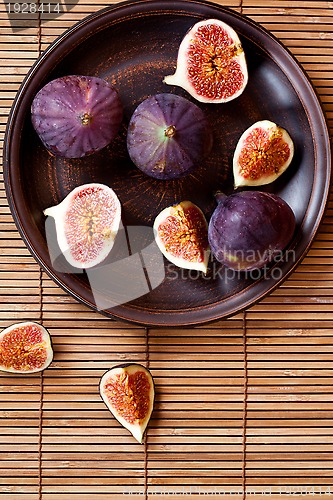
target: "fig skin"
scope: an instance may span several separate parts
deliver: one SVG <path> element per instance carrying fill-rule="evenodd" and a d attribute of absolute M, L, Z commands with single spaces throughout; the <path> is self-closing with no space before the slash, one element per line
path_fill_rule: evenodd
<path fill-rule="evenodd" d="M 164 209 L 155 219 L 153 229 L 154 227 L 155 240 L 157 245 L 165 257 L 172 263 L 182 268 L 201 271 L 206 274 L 210 252 L 208 242 L 208 225 L 205 216 L 199 207 L 189 201 L 184 201 L 176 205 Z M 165 234 L 168 229 L 169 233 Z"/>
<path fill-rule="evenodd" d="M 41 325 L 31 321 L 16 323 L 1 331 L 0 336 L 0 370 L 11 373 L 28 374 L 39 372 L 47 368 L 53 360 L 53 350 L 50 336 L 47 330 Z"/>
<path fill-rule="evenodd" d="M 114 138 L 118 132 L 123 118 L 123 107 L 117 92 L 115 88 L 102 79 L 95 77 L 76 75 L 70 75 L 58 78 L 46 84 L 36 95 L 31 106 L 31 117 L 34 128 L 45 147 L 54 155 L 69 158 L 80 158 L 92 154 L 108 145 Z"/>
<path fill-rule="evenodd" d="M 57 240 L 60 249 L 69 264 L 80 269 L 86 269 L 94 267 L 104 261 L 112 249 L 121 221 L 121 204 L 115 192 L 109 187 L 103 184 L 95 183 L 90 183 L 78 187 L 71 191 L 59 204 L 44 210 L 44 215 L 55 218 Z"/>
<path fill-rule="evenodd" d="M 248 75 L 246 59 L 239 37 L 232 27 L 217 19 L 207 19 L 198 22 L 186 33 L 179 47 L 175 74 L 164 77 L 164 83 L 181 87 L 197 100 L 201 102 L 218 104 L 228 102 L 238 97 L 243 93 L 248 81 Z"/>
<path fill-rule="evenodd" d="M 255 123 L 243 133 L 238 142 L 234 153 L 233 162 L 234 188 L 242 186 L 260 186 L 269 184 L 275 181 L 281 174 L 285 172 L 291 163 L 294 153 L 294 144 L 288 132 L 283 128 L 268 120 L 263 120 Z"/>
<path fill-rule="evenodd" d="M 135 439 L 141 444 L 153 410 L 155 394 L 155 387 L 153 378 L 149 370 L 142 365 L 137 363 L 127 363 L 115 366 L 106 372 L 101 379 L 100 384 L 100 394 L 107 407 L 122 426 L 129 430 Z M 146 396 L 146 400 L 142 401 L 142 396 Z M 132 382 L 132 387 L 129 386 Z"/>
<path fill-rule="evenodd" d="M 291 241 L 295 230 L 295 216 L 290 206 L 279 196 L 269 193 L 257 191 L 245 191 L 234 193 L 229 196 L 218 194 L 217 199 L 219 203 L 210 220 L 208 231 L 208 238 L 211 250 L 216 259 L 228 267 L 238 271 L 248 271 L 261 268 L 281 255 L 281 253 Z"/>
<path fill-rule="evenodd" d="M 165 93 L 149 97 L 140 104 L 133 113 L 129 124 L 127 138 L 127 148 L 131 159 L 136 166 L 146 174 L 157 179 L 167 180 L 183 177 L 192 171 L 195 167 L 208 153 L 212 146 L 212 135 L 204 114 L 200 108 L 186 99 L 176 95 Z"/>

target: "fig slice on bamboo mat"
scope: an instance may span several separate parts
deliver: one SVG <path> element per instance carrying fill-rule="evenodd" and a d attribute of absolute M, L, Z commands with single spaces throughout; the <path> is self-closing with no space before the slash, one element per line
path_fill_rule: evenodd
<path fill-rule="evenodd" d="M 106 405 L 118 422 L 131 432 L 135 439 L 141 444 L 143 440 L 143 436 L 150 419 L 153 408 L 155 392 L 154 387 L 154 382 L 150 371 L 140 364 L 124 364 L 115 366 L 105 373 L 101 379 L 100 384 L 100 394 Z"/>
<path fill-rule="evenodd" d="M 14 324 L 0 332 L 0 371 L 19 373 L 33 373 L 41 371 L 48 367 L 53 358 L 53 353 L 50 336 L 47 330 L 40 324 L 33 322 L 24 322 Z"/>

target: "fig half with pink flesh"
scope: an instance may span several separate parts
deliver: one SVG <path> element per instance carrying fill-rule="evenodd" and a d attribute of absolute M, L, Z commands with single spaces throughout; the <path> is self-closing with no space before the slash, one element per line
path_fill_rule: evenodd
<path fill-rule="evenodd" d="M 70 75 L 55 79 L 48 83 L 38 92 L 33 101 L 31 109 L 33 126 L 46 148 L 55 155 L 70 158 L 80 158 L 98 151 L 108 145 L 114 138 L 119 130 L 123 115 L 123 107 L 117 92 L 115 88 L 104 80 L 96 77 L 76 75 Z"/>
<path fill-rule="evenodd" d="M 234 183 L 236 188 L 242 186 L 258 186 L 268 184 L 276 180 L 289 166 L 293 158 L 294 152 L 294 147 L 292 139 L 285 129 L 268 120 L 264 120 L 255 123 L 244 132 L 239 140 L 234 153 L 233 164 Z"/>
<path fill-rule="evenodd" d="M 111 251 L 121 222 L 121 205 L 116 193 L 108 186 L 96 183 L 90 183 L 78 187 L 71 191 L 61 203 L 55 206 L 48 208 L 44 211 L 44 215 L 53 217 L 55 221 L 58 245 L 66 260 L 73 266 L 81 269 L 94 267 L 103 261 Z"/>
<path fill-rule="evenodd" d="M 3 330 L 0 334 L 0 370 L 7 372 L 26 374 L 38 372 L 43 370 L 49 366 L 53 358 L 53 353 L 50 336 L 47 330 L 40 324 L 33 322 L 21 322 L 13 325 Z"/>
<path fill-rule="evenodd" d="M 155 393 L 153 377 L 148 369 L 139 364 L 134 363 L 115 366 L 104 374 L 100 382 L 100 393 L 103 400 L 108 408 L 121 425 L 128 429 L 139 443 L 142 443 L 144 433 L 149 422 L 153 409 Z"/>
<path fill-rule="evenodd" d="M 197 23 L 190 29 L 181 42 L 178 53 L 176 72 L 164 78 L 164 82 L 170 85 L 175 85 L 183 88 L 193 97 L 203 103 L 223 103 L 233 100 L 242 94 L 248 82 L 248 74 L 245 56 L 239 37 L 232 27 L 217 19 L 208 19 Z"/>
<path fill-rule="evenodd" d="M 208 242 L 208 225 L 205 216 L 198 206 L 189 201 L 182 201 L 181 203 L 164 209 L 156 218 L 154 224 L 155 239 L 158 246 L 165 257 L 171 262 L 181 268 L 197 270 L 206 273 L 210 252 Z"/>

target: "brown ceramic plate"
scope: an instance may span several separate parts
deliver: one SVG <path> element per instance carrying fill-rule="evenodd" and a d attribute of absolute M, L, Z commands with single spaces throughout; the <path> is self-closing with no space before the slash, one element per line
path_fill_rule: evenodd
<path fill-rule="evenodd" d="M 268 32 L 248 18 L 211 3 L 196 1 L 152 1 L 120 3 L 92 15 L 65 32 L 43 54 L 29 72 L 16 97 L 7 127 L 5 146 L 5 183 L 12 212 L 21 235 L 33 255 L 55 282 L 81 302 L 97 309 L 86 274 L 62 273 L 52 268 L 46 242 L 44 208 L 59 202 L 76 186 L 89 182 L 100 182 L 113 186 L 123 205 L 124 224 L 151 225 L 157 213 L 166 206 L 188 199 L 199 205 L 208 219 L 215 207 L 213 193 L 219 188 L 230 194 L 232 190 L 232 155 L 240 134 L 255 121 L 269 119 L 285 127 L 294 140 L 296 153 L 292 164 L 279 180 L 263 189 L 278 194 L 290 204 L 296 215 L 297 231 L 285 258 L 260 276 L 231 275 L 212 262 L 210 273 L 205 277 L 168 266 L 166 277 L 160 286 L 148 294 L 104 313 L 110 316 L 142 324 L 175 326 L 202 323 L 230 315 L 254 303 L 281 283 L 307 252 L 323 214 L 328 194 L 330 174 L 330 153 L 328 131 L 319 101 L 303 70 L 284 46 Z M 174 70 L 179 43 L 190 26 L 199 20 L 214 17 L 230 24 L 239 34 L 246 54 L 249 70 L 249 83 L 243 94 L 236 100 L 223 105 L 201 105 L 211 124 L 214 134 L 214 149 L 209 159 L 196 170 L 194 175 L 178 181 L 157 181 L 141 174 L 130 162 L 126 153 L 125 140 L 126 125 L 135 107 L 148 95 L 170 91 L 191 99 L 183 90 L 162 84 L 162 78 Z M 86 159 L 66 161 L 50 157 L 33 131 L 30 118 L 30 105 L 37 91 L 50 80 L 66 74 L 79 74 L 99 76 L 116 85 L 125 107 L 124 129 L 113 145 Z"/>

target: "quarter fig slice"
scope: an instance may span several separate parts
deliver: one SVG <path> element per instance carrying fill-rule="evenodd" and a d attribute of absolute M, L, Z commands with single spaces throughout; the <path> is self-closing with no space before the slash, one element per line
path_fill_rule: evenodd
<path fill-rule="evenodd" d="M 91 154 L 107 146 L 114 138 L 119 130 L 123 115 L 123 108 L 118 93 L 115 88 L 103 79 L 95 77 L 79 75 L 66 75 L 49 82 L 38 92 L 33 101 L 31 109 L 32 124 L 45 147 L 54 155 L 69 158 L 80 158 Z"/>
<path fill-rule="evenodd" d="M 105 373 L 101 379 L 100 384 L 100 393 L 103 400 L 108 408 L 121 425 L 128 429 L 139 443 L 142 443 L 144 433 L 149 422 L 153 409 L 155 393 L 153 378 L 149 370 L 140 364 L 132 363 L 134 364 L 124 364 L 115 366 Z"/>
<path fill-rule="evenodd" d="M 71 191 L 62 202 L 55 206 L 46 209 L 43 214 L 55 218 L 56 231 L 59 248 L 68 262 L 76 268 L 87 269 L 96 266 L 106 258 L 112 249 L 121 221 L 121 205 L 116 193 L 109 187 L 103 184 L 95 183 L 90 183 L 78 187 Z"/>
<path fill-rule="evenodd" d="M 210 252 L 208 242 L 208 225 L 205 217 L 200 208 L 190 201 L 182 201 L 181 203 L 164 209 L 156 218 L 154 222 L 154 230 L 156 243 L 163 254 L 169 261 L 181 268 L 199 270 L 206 274 Z"/>
<path fill-rule="evenodd" d="M 176 71 L 173 75 L 166 76 L 163 82 L 167 84 L 179 86 L 186 90 L 189 94 L 200 102 L 209 103 L 223 103 L 233 100 L 242 94 L 248 82 L 248 74 L 245 56 L 239 37 L 232 27 L 217 19 L 207 19 L 196 23 L 187 33 L 180 44 L 178 52 Z"/>
<path fill-rule="evenodd" d="M 289 166 L 293 158 L 294 152 L 294 147 L 293 142 L 288 132 L 283 128 L 268 120 L 263 120 L 255 123 L 244 132 L 239 140 L 234 153 L 233 162 L 233 171 L 235 188 L 242 186 L 257 186 L 269 184 L 277 179 Z"/>
<path fill-rule="evenodd" d="M 195 104 L 180 96 L 167 93 L 153 95 L 141 102 L 134 112 L 129 123 L 127 138 L 127 146 L 128 152 L 134 164 L 147 175 L 159 179 L 165 180 L 183 177 L 189 173 L 204 157 L 210 151 L 212 143 L 212 135 L 208 123 L 202 110 Z"/>
<path fill-rule="evenodd" d="M 0 371 L 25 374 L 42 371 L 48 367 L 52 361 L 53 357 L 53 353 L 50 336 L 47 330 L 41 325 L 37 323 L 28 321 L 14 324 L 0 332 Z"/>

